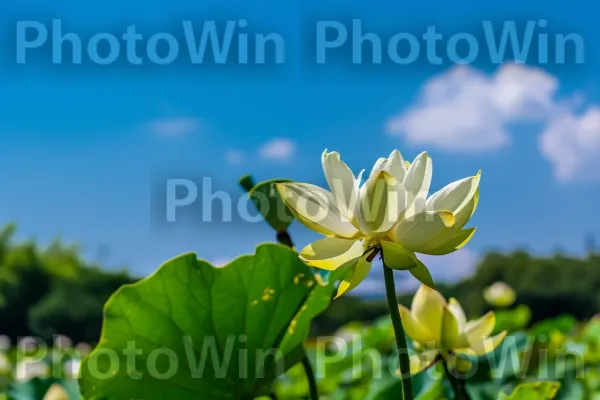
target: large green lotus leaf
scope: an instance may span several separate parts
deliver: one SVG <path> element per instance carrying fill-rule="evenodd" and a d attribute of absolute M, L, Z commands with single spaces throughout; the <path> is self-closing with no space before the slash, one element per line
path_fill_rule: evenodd
<path fill-rule="evenodd" d="M 278 232 L 286 231 L 294 218 L 283 202 L 279 193 L 276 189 L 275 184 L 282 182 L 291 182 L 290 180 L 284 179 L 276 179 L 259 183 L 252 188 L 248 194 L 250 198 L 270 226 Z"/>
<path fill-rule="evenodd" d="M 85 399 L 246 399 L 269 393 L 275 377 L 297 363 L 303 355 L 303 343 L 308 333 L 310 320 L 327 307 L 331 299 L 336 276 L 329 276 L 329 283 L 315 279 L 309 268 L 299 260 L 296 251 L 282 245 L 264 244 L 258 247 L 255 255 L 241 256 L 223 268 L 216 268 L 192 254 L 184 254 L 165 263 L 151 276 L 138 283 L 121 287 L 105 305 L 105 318 L 100 344 L 83 363 L 80 384 Z M 129 361 L 123 351 L 129 347 L 134 345 L 138 353 L 135 357 L 129 352 Z"/>
<path fill-rule="evenodd" d="M 541 382 L 526 383 L 518 385 L 510 395 L 508 395 L 501 393 L 498 400 L 543 400 L 554 399 L 560 387 L 560 383 L 551 381 L 539 381 Z"/>

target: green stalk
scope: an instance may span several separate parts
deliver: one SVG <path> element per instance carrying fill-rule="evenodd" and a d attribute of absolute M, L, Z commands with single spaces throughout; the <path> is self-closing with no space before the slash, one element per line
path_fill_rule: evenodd
<path fill-rule="evenodd" d="M 308 381 L 310 397 L 311 400 L 319 400 L 319 397 L 316 379 L 312 366 L 305 351 L 301 362 L 304 369 L 307 381 Z M 277 233 L 277 239 L 279 243 L 293 248 L 293 243 L 291 238 L 287 231 Z"/>
<path fill-rule="evenodd" d="M 385 280 L 387 303 L 391 314 L 391 318 L 396 338 L 399 355 L 399 363 L 400 369 L 403 400 L 414 400 L 413 394 L 412 383 L 410 372 L 410 361 L 407 348 L 406 336 L 403 327 L 398 305 L 394 279 L 393 270 L 386 266 L 383 261 L 384 276 Z"/>
<path fill-rule="evenodd" d="M 308 357 L 305 353 L 301 361 L 304 369 L 309 386 L 310 400 L 319 400 L 319 396 L 318 391 L 317 384 L 312 366 Z"/>
<path fill-rule="evenodd" d="M 456 400 L 469 400 L 469 397 L 466 391 L 464 386 L 464 382 L 454 375 L 448 368 L 446 362 L 442 361 L 446 375 L 451 384 Z"/>
<path fill-rule="evenodd" d="M 279 243 L 287 246 L 293 248 L 294 246 L 293 242 L 288 232 L 286 231 L 280 231 L 282 232 L 278 232 L 276 238 L 278 242 Z"/>

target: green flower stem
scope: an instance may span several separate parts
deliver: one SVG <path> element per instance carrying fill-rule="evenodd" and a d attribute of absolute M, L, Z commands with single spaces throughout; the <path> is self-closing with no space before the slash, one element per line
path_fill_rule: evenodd
<path fill-rule="evenodd" d="M 413 394 L 412 383 L 410 372 L 410 361 L 407 349 L 406 337 L 403 327 L 398 305 L 394 279 L 393 270 L 386 266 L 384 261 L 383 264 L 384 274 L 388 306 L 390 311 L 399 354 L 399 363 L 400 369 L 403 400 L 414 400 Z"/>
<path fill-rule="evenodd" d="M 304 369 L 309 386 L 310 400 L 319 400 L 319 396 L 318 391 L 316 379 L 314 373 L 312 366 L 308 357 L 305 353 L 301 361 Z"/>
<path fill-rule="evenodd" d="M 280 231 L 282 232 L 278 232 L 276 237 L 278 242 L 279 243 L 287 246 L 292 248 L 295 246 L 294 245 L 290 236 L 288 232 L 286 231 Z"/>
<path fill-rule="evenodd" d="M 445 372 L 447 377 L 451 384 L 456 400 L 469 400 L 469 397 L 464 386 L 464 381 L 455 376 L 449 369 L 446 363 L 442 362 L 444 366 Z"/>
<path fill-rule="evenodd" d="M 308 382 L 310 395 L 311 400 L 319 400 L 319 397 L 317 385 L 313 369 L 309 359 L 304 350 L 304 355 L 301 362 L 305 371 L 306 378 Z M 277 236 L 277 240 L 279 243 L 293 248 L 294 246 L 291 238 L 287 231 L 278 232 Z"/>

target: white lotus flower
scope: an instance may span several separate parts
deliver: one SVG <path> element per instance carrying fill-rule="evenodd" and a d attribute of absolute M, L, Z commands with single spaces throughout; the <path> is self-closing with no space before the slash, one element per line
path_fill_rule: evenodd
<path fill-rule="evenodd" d="M 399 151 L 395 150 L 388 157 L 377 160 L 366 182 L 361 186 L 362 171 L 357 178 L 345 163 L 341 161 L 339 153 L 325 151 L 322 156 L 322 165 L 331 192 L 309 183 L 277 183 L 277 188 L 283 200 L 296 218 L 309 228 L 326 236 L 303 249 L 300 254 L 301 259 L 309 265 L 327 270 L 334 270 L 342 266 L 350 271 L 338 290 L 338 297 L 356 287 L 368 274 L 373 259 L 380 251 L 387 266 L 391 268 L 408 270 L 424 284 L 434 285 L 427 269 L 417 258 L 415 253 L 438 255 L 448 254 L 458 249 L 468 242 L 475 232 L 475 228 L 462 229 L 474 212 L 478 201 L 480 174 L 454 182 L 427 198 L 432 178 L 432 161 L 426 152 L 422 153 L 411 163 L 406 162 Z"/>
<path fill-rule="evenodd" d="M 461 305 L 453 297 L 447 302 L 439 292 L 423 285 L 414 296 L 410 310 L 399 304 L 399 309 L 405 331 L 413 341 L 417 354 L 411 356 L 411 373 L 415 374 L 434 364 L 437 360 L 452 361 L 460 372 L 467 372 L 471 366 L 470 362 L 463 358 L 458 358 L 457 355 L 481 356 L 495 350 L 505 337 L 508 332 L 504 331 L 491 337 L 496 322 L 494 312 L 489 312 L 479 319 L 468 321 Z"/>

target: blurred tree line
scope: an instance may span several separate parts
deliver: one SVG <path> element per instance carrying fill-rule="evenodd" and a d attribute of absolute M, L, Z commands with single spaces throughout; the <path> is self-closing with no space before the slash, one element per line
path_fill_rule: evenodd
<path fill-rule="evenodd" d="M 103 304 L 121 286 L 137 280 L 125 271 L 108 271 L 93 263 L 84 261 L 76 247 L 56 241 L 43 249 L 33 241 L 17 242 L 13 238 L 16 227 L 9 225 L 0 230 L 0 334 L 9 336 L 14 339 L 20 336 L 34 335 L 49 340 L 55 334 L 64 334 L 76 341 L 95 342 L 99 337 L 102 324 Z M 474 317 L 482 314 L 489 309 L 483 298 L 483 289 L 497 281 L 505 281 L 518 292 L 517 304 L 526 304 L 532 309 L 532 323 L 561 314 L 567 313 L 583 321 L 600 312 L 600 254 L 591 250 L 585 258 L 573 258 L 559 254 L 549 257 L 535 257 L 524 250 L 506 254 L 491 252 L 485 255 L 478 265 L 473 276 L 454 285 L 441 285 L 437 288 L 447 297 L 455 297 L 461 302 L 467 313 Z M 365 299 L 349 296 L 344 296 L 334 301 L 326 312 L 314 321 L 313 334 L 329 334 L 349 321 L 371 321 L 387 313 L 382 282 L 381 287 L 381 300 Z M 414 292 L 399 296 L 399 302 L 409 306 Z"/>
<path fill-rule="evenodd" d="M 43 249 L 31 241 L 17 243 L 13 240 L 15 225 L 8 225 L 0 230 L 0 334 L 14 338 L 31 335 L 51 340 L 54 333 L 64 334 L 76 341 L 94 342 L 98 340 L 102 324 L 103 305 L 112 293 L 122 285 L 135 281 L 125 271 L 117 272 L 106 271 L 95 265 L 87 263 L 83 260 L 75 246 L 68 246 L 56 241 Z"/>
<path fill-rule="evenodd" d="M 532 323 L 563 314 L 569 314 L 580 320 L 586 320 L 600 312 L 600 254 L 591 250 L 585 258 L 574 258 L 558 254 L 548 257 L 536 257 L 523 250 L 508 253 L 488 252 L 479 263 L 472 277 L 452 285 L 439 285 L 438 288 L 446 298 L 454 297 L 464 306 L 466 313 L 473 317 L 481 315 L 491 308 L 483 299 L 483 289 L 498 281 L 505 282 L 515 289 L 518 295 L 515 305 L 522 304 L 528 305 L 532 311 Z M 338 327 L 353 320 L 370 321 L 387 313 L 387 307 L 384 300 L 365 300 L 347 296 L 334 301 L 329 309 L 315 320 L 314 334 L 325 334 L 333 332 Z M 399 296 L 399 302 L 409 307 L 414 293 Z M 381 288 L 383 297 L 384 287 L 382 281 Z"/>

